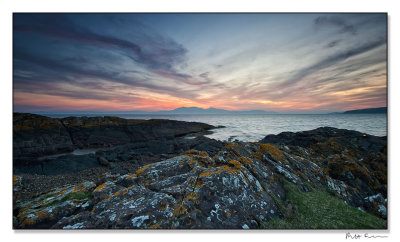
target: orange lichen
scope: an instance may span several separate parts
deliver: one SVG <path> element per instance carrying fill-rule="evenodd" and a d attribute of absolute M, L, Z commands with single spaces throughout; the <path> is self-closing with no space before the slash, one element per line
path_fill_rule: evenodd
<path fill-rule="evenodd" d="M 207 152 L 203 151 L 194 150 L 192 149 L 193 150 L 188 150 L 183 153 L 183 154 L 188 155 L 192 157 L 194 157 L 190 155 L 202 156 L 200 157 L 206 157 L 208 156 Z"/>
<path fill-rule="evenodd" d="M 21 224 L 20 226 L 23 228 L 24 227 L 30 225 L 36 224 L 38 222 L 30 218 L 26 218 Z"/>
<path fill-rule="evenodd" d="M 192 167 L 194 167 L 199 164 L 198 163 L 196 160 L 192 159 L 191 158 L 188 162 L 188 164 Z"/>
<path fill-rule="evenodd" d="M 203 182 L 202 179 L 198 179 L 194 187 L 197 188 L 199 188 L 203 186 Z"/>
<path fill-rule="evenodd" d="M 219 174 L 221 171 L 219 170 L 212 171 L 210 170 L 206 170 L 204 171 L 198 176 L 203 177 L 209 176 L 213 174 Z M 217 173 L 218 171 L 219 173 Z"/>
<path fill-rule="evenodd" d="M 274 146 L 270 144 L 260 144 L 259 148 L 259 152 L 263 153 L 268 152 L 275 158 L 277 159 L 281 159 L 283 157 L 283 153 L 277 148 Z"/>
<path fill-rule="evenodd" d="M 231 167 L 226 165 L 222 165 L 216 169 L 210 170 L 212 169 L 208 169 L 202 172 L 199 176 L 202 177 L 209 176 L 213 174 L 219 174 L 224 171 L 229 173 L 231 174 L 240 172 L 240 169 L 239 169 L 235 167 Z"/>
<path fill-rule="evenodd" d="M 272 174 L 270 178 L 270 182 L 269 180 L 270 184 L 274 183 L 275 179 L 274 181 L 274 174 Z"/>
<path fill-rule="evenodd" d="M 232 161 L 227 162 L 232 165 L 238 169 L 241 169 L 242 167 L 242 166 L 239 162 L 235 160 L 230 160 Z"/>
<path fill-rule="evenodd" d="M 225 148 L 231 148 L 236 149 L 240 146 L 236 143 L 227 143 L 225 146 Z"/>
<path fill-rule="evenodd" d="M 191 166 L 194 166 L 199 165 L 204 167 L 208 167 L 210 164 L 211 159 L 208 155 L 207 152 L 203 151 L 192 150 L 188 150 L 183 153 L 184 155 L 188 155 L 190 158 L 188 162 Z M 187 160 L 181 160 L 182 163 L 186 161 Z"/>
<path fill-rule="evenodd" d="M 243 164 L 247 166 L 251 165 L 249 164 L 254 164 L 254 163 L 250 158 L 246 157 L 242 157 L 238 159 L 240 160 L 239 161 Z"/>
<path fill-rule="evenodd" d="M 188 200 L 194 200 L 197 205 L 199 202 L 197 199 L 199 198 L 199 195 L 197 193 L 193 192 L 189 193 L 185 198 Z"/>
<path fill-rule="evenodd" d="M 20 180 L 21 182 L 21 177 L 17 176 L 14 175 L 13 178 L 13 184 L 14 186 L 19 184 Z"/>
<path fill-rule="evenodd" d="M 37 216 L 39 219 L 39 221 L 43 221 L 43 220 L 48 218 L 51 219 L 52 219 L 52 215 L 47 212 L 48 211 L 42 210 L 37 212 L 36 211 L 35 216 Z"/>
<path fill-rule="evenodd" d="M 257 159 L 261 161 L 262 159 L 262 154 L 258 153 L 254 153 L 252 154 L 252 158 L 253 158 Z"/>
<path fill-rule="evenodd" d="M 122 191 L 121 190 L 116 192 L 111 196 L 115 197 L 120 195 Z"/>
<path fill-rule="evenodd" d="M 94 192 L 101 191 L 102 190 L 107 186 L 106 183 L 103 183 L 103 184 L 99 186 L 94 189 Z"/>
<path fill-rule="evenodd" d="M 191 149 L 192 150 L 188 150 L 182 153 L 182 154 L 191 155 L 198 155 L 199 151 Z"/>
<path fill-rule="evenodd" d="M 149 227 L 149 229 L 162 229 L 161 224 L 161 222 L 157 222 L 159 223 L 154 224 Z"/>
<path fill-rule="evenodd" d="M 167 203 L 165 201 L 161 201 L 160 206 L 161 210 L 165 210 L 167 206 Z"/>
<path fill-rule="evenodd" d="M 297 176 L 301 176 L 303 179 L 308 180 L 309 179 L 308 176 L 307 176 L 301 171 L 297 170 L 294 172 Z"/>
<path fill-rule="evenodd" d="M 150 165 L 151 164 L 148 164 L 140 168 L 136 171 L 135 175 L 138 176 L 147 169 Z"/>
<path fill-rule="evenodd" d="M 187 213 L 187 211 L 182 202 L 181 203 L 178 207 L 177 207 L 174 209 L 172 213 L 176 216 L 181 215 L 185 213 Z"/>
<path fill-rule="evenodd" d="M 94 206 L 90 213 L 93 214 L 96 208 L 96 206 Z"/>

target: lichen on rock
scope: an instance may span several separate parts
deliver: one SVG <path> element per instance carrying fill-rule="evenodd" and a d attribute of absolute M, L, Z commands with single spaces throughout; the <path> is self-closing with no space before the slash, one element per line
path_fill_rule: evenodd
<path fill-rule="evenodd" d="M 172 158 L 142 166 L 133 174 L 110 176 L 100 184 L 87 182 L 79 185 L 63 187 L 24 203 L 17 203 L 18 213 L 18 228 L 36 228 L 45 227 L 61 229 L 121 228 L 142 229 L 254 229 L 259 228 L 261 223 L 275 219 L 292 217 L 296 207 L 286 200 L 286 192 L 284 184 L 289 183 L 303 192 L 309 192 L 317 189 L 329 191 L 331 195 L 349 205 L 386 218 L 387 196 L 385 189 L 384 169 L 377 157 L 385 157 L 371 152 L 358 152 L 353 148 L 356 141 L 352 140 L 351 148 L 338 138 L 327 137 L 316 142 L 311 138 L 304 147 L 291 145 L 292 140 L 286 144 L 275 144 L 232 142 L 227 144 L 218 152 L 211 156 L 206 151 L 190 150 Z M 371 165 L 381 168 L 377 171 L 378 179 L 372 172 L 367 179 L 362 177 L 366 171 L 372 170 Z M 20 182 L 20 178 L 14 177 L 14 191 Z M 334 151 L 327 149 L 332 143 Z M 364 165 L 364 161 L 369 161 L 368 165 Z"/>

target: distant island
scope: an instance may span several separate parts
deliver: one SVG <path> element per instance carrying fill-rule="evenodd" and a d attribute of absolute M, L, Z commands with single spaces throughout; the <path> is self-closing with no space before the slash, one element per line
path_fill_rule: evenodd
<path fill-rule="evenodd" d="M 331 112 L 324 111 L 316 112 L 315 111 L 305 112 L 297 113 L 299 112 L 282 112 L 259 110 L 240 110 L 230 111 L 232 110 L 219 109 L 211 107 L 206 109 L 197 107 L 181 107 L 171 110 L 149 111 L 136 110 L 122 111 L 66 111 L 44 112 L 33 112 L 40 115 L 55 114 L 59 114 L 84 115 L 98 115 L 102 116 L 106 114 L 109 115 L 127 114 L 144 115 L 156 115 L 193 114 L 214 114 L 218 115 L 225 114 L 252 115 L 261 114 L 359 114 L 382 113 L 387 113 L 387 107 L 372 108 L 343 111 Z"/>
<path fill-rule="evenodd" d="M 277 114 L 278 112 L 259 110 L 252 110 L 232 111 L 228 111 L 230 110 L 211 108 L 205 109 L 197 107 L 181 107 L 173 110 L 165 111 L 160 111 L 154 112 L 152 113 L 163 114 Z"/>
<path fill-rule="evenodd" d="M 371 108 L 365 109 L 351 110 L 343 112 L 345 114 L 366 114 L 383 113 L 387 113 L 387 107 L 381 107 L 377 108 Z"/>
<path fill-rule="evenodd" d="M 243 110 L 233 111 L 222 109 L 212 108 L 205 109 L 197 107 L 181 107 L 171 110 L 149 111 L 134 110 L 126 111 L 101 111 L 103 112 L 95 111 L 64 111 L 50 112 L 52 114 L 56 113 L 65 114 L 74 114 L 72 115 L 81 114 L 104 114 L 106 113 L 111 115 L 122 114 L 140 114 L 144 115 L 151 114 L 158 114 L 162 115 L 175 114 L 279 114 L 279 112 L 259 110 Z M 49 113 L 49 112 L 36 112 L 36 114 L 45 115 Z"/>

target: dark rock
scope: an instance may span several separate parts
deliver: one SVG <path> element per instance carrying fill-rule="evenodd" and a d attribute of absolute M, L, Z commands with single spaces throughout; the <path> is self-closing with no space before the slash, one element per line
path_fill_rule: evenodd
<path fill-rule="evenodd" d="M 77 172 L 88 169 L 97 167 L 100 165 L 94 155 L 82 155 L 78 156 L 74 155 L 64 155 L 59 157 L 40 160 L 33 158 L 18 159 L 14 160 L 14 164 L 13 168 L 14 174 L 25 174 L 23 173 L 31 174 L 54 175 L 60 174 L 64 174 Z"/>
<path fill-rule="evenodd" d="M 50 118 L 44 116 L 24 113 L 14 113 L 13 118 L 13 153 L 14 157 L 28 157 L 67 152 L 73 150 L 73 144 L 68 132 L 59 120 Z"/>
<path fill-rule="evenodd" d="M 202 132 L 213 128 L 215 127 L 207 124 L 192 122 L 188 122 L 169 120 L 141 120 L 125 119 L 114 117 L 104 116 L 106 117 L 72 117 L 61 119 L 60 120 L 68 130 L 73 138 L 74 144 L 84 147 L 96 147 L 113 146 L 136 142 L 143 142 L 161 139 L 171 139 L 192 133 Z"/>
<path fill-rule="evenodd" d="M 170 159 L 160 161 L 161 155 L 155 149 L 152 158 L 159 159 L 149 164 L 143 161 L 144 165 L 133 173 L 121 175 L 117 169 L 119 162 L 109 163 L 116 166 L 115 172 L 109 173 L 98 183 L 82 183 L 81 188 L 74 186 L 61 187 L 51 192 L 26 201 L 16 198 L 14 202 L 16 208 L 17 228 L 96 229 L 114 228 L 215 229 L 257 229 L 262 222 L 277 218 L 292 218 L 298 208 L 286 200 L 285 184 L 292 183 L 303 192 L 308 192 L 314 189 L 328 190 L 334 196 L 348 204 L 386 219 L 387 215 L 387 182 L 386 145 L 385 141 L 376 137 L 367 137 L 362 134 L 360 139 L 371 140 L 366 147 L 373 143 L 380 149 L 371 149 L 367 152 L 360 148 L 360 142 L 351 140 L 358 137 L 358 132 L 323 129 L 299 135 L 303 138 L 302 145 L 294 146 L 291 138 L 300 134 L 285 134 L 283 140 L 289 137 L 289 144 L 275 145 L 268 143 L 249 143 L 245 142 L 223 143 L 200 137 L 184 142 L 185 138 L 166 139 L 159 142 L 167 144 L 173 143 L 174 150 L 183 149 L 184 145 L 208 149 L 213 155 L 203 150 L 188 150 Z M 130 144 L 96 153 L 108 160 L 111 156 L 119 157 L 119 153 L 127 152 L 138 159 L 141 154 L 151 154 L 146 145 L 135 147 Z M 88 196 L 72 199 L 71 193 L 83 191 Z M 18 190 L 19 181 L 16 177 L 14 190 Z M 49 210 L 54 213 L 53 217 L 48 216 Z M 57 197 L 61 203 L 53 203 Z M 91 157 L 98 163 L 93 154 Z M 149 155 L 144 159 L 152 159 Z M 51 198 L 49 203 L 46 198 Z M 345 139 L 338 134 L 344 135 Z"/>
<path fill-rule="evenodd" d="M 95 167 L 99 165 L 109 166 L 109 162 L 122 162 L 135 160 L 141 164 L 153 163 L 162 154 L 179 154 L 180 147 L 175 147 L 176 140 L 183 140 L 183 136 L 192 133 L 202 133 L 214 127 L 208 124 L 168 120 L 133 120 L 114 117 L 71 117 L 60 119 L 54 119 L 39 115 L 14 113 L 14 173 L 44 174 L 49 175 L 76 172 Z M 71 151 L 75 148 L 105 148 L 97 152 L 97 156 L 104 157 L 98 159 L 98 163 L 94 162 L 93 156 L 74 156 L 42 157 L 46 155 Z M 117 165 L 109 168 L 119 170 Z M 207 150 L 214 146 L 203 147 Z M 183 142 L 177 142 L 182 146 Z"/>
<path fill-rule="evenodd" d="M 367 152 L 372 151 L 376 152 L 382 150 L 386 145 L 386 137 L 378 137 L 355 131 L 343 129 L 339 129 L 330 127 L 322 127 L 313 130 L 293 133 L 294 132 L 283 132 L 277 135 L 268 135 L 259 142 L 266 143 L 298 146 L 308 148 L 318 143 L 327 142 L 336 142 L 343 146 L 352 147 L 362 152 Z"/>
<path fill-rule="evenodd" d="M 99 156 L 98 158 L 97 156 L 97 161 L 98 161 L 100 165 L 106 166 L 110 164 L 109 161 L 105 158 L 101 156 Z"/>
<path fill-rule="evenodd" d="M 76 147 L 84 148 L 110 147 L 130 143 L 135 143 L 161 139 L 171 139 L 193 133 L 203 132 L 216 127 L 211 125 L 195 122 L 190 122 L 167 120 L 143 120 L 125 119 L 107 116 L 103 117 L 71 117 L 60 119 L 56 119 L 38 115 L 23 113 L 14 113 L 13 130 L 13 138 L 14 145 L 13 149 L 14 157 L 34 157 L 71 151 Z"/>

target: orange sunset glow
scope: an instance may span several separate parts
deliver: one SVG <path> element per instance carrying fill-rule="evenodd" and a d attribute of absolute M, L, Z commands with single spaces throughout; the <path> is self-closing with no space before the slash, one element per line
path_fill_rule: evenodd
<path fill-rule="evenodd" d="M 170 110 L 182 107 L 216 108 L 230 110 L 262 110 L 286 113 L 295 112 L 330 112 L 387 106 L 386 15 L 380 14 L 151 14 L 14 14 L 13 80 L 14 110 L 22 112 L 91 111 L 149 111 Z"/>

